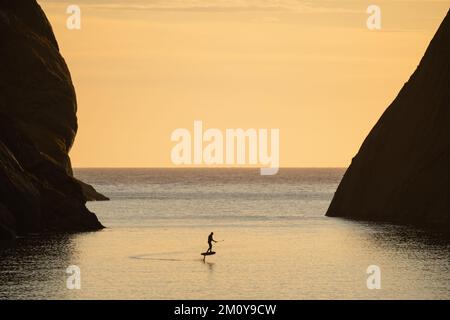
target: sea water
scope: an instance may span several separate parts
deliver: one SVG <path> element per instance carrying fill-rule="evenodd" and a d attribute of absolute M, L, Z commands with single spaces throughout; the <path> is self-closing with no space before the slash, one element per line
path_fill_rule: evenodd
<path fill-rule="evenodd" d="M 447 240 L 429 232 L 409 227 L 325 217 L 325 213 L 345 169 L 281 169 L 275 176 L 261 176 L 258 169 L 76 169 L 75 175 L 109 197 L 112 201 L 88 203 L 89 207 L 107 228 L 103 231 L 73 234 L 36 235 L 20 239 L 14 248 L 0 249 L 0 299 L 278 299 L 450 299 L 450 244 Z M 367 268 L 374 265 L 379 267 L 381 289 L 369 289 Z M 216 255 L 204 258 L 199 254 L 207 249 L 207 236 L 214 231 Z M 72 276 L 70 265 L 79 268 L 79 289 L 69 285 Z"/>

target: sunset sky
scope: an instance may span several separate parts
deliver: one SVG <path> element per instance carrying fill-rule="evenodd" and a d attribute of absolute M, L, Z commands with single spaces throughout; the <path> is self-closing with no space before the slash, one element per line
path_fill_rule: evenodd
<path fill-rule="evenodd" d="M 171 0 L 163 1 L 141 0 L 90 0 L 62 1 L 40 0 L 41 4 L 53 26 L 63 54 L 71 71 L 78 98 L 79 131 L 71 155 L 73 167 L 172 167 L 170 156 L 173 145 L 169 137 L 176 128 L 193 129 L 193 120 L 202 120 L 206 128 L 280 128 L 280 166 L 299 167 L 339 167 L 348 165 L 369 131 L 415 69 L 426 48 L 448 9 L 450 1 L 372 1 L 320 0 L 314 1 L 292 0 Z M 367 7 L 372 4 L 379 5 L 382 11 L 382 30 L 372 32 L 366 28 Z M 67 7 L 71 4 L 78 4 L 82 11 L 81 30 L 66 29 Z"/>

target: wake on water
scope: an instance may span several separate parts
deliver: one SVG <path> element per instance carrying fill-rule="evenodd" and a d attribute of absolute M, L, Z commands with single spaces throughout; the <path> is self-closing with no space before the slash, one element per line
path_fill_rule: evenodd
<path fill-rule="evenodd" d="M 143 260 L 164 261 L 193 261 L 202 260 L 203 262 L 203 259 L 184 259 L 176 258 L 177 255 L 184 254 L 188 253 L 189 252 L 181 251 L 178 251 L 174 252 L 166 252 L 154 253 L 142 254 L 128 257 L 131 259 Z M 175 258 L 171 257 L 175 255 Z M 168 257 L 163 257 L 165 256 L 170 256 Z"/>

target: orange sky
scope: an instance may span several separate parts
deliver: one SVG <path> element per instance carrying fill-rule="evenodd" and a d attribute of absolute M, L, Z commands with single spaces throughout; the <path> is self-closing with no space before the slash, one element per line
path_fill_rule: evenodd
<path fill-rule="evenodd" d="M 173 130 L 184 127 L 192 130 L 193 120 L 201 120 L 206 128 L 280 128 L 280 161 L 282 167 L 324 167 L 347 166 L 369 131 L 415 69 L 434 33 L 448 10 L 450 1 L 378 1 L 382 14 L 382 30 L 370 32 L 366 27 L 368 1 L 236 0 L 175 0 L 161 1 L 139 0 L 80 0 L 76 2 L 82 10 L 82 30 L 67 30 L 66 25 L 66 8 L 73 2 L 41 0 L 41 4 L 49 17 L 72 74 L 78 97 L 79 131 L 71 156 L 74 167 L 143 167 L 172 166 L 170 155 L 174 143 L 169 139 Z"/>

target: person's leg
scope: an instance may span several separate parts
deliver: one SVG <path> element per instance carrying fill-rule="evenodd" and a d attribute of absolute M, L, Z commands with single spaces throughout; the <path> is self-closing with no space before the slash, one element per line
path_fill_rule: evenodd
<path fill-rule="evenodd" d="M 211 252 L 212 250 L 212 243 L 207 243 L 209 244 L 209 248 L 208 248 L 207 252 Z"/>

